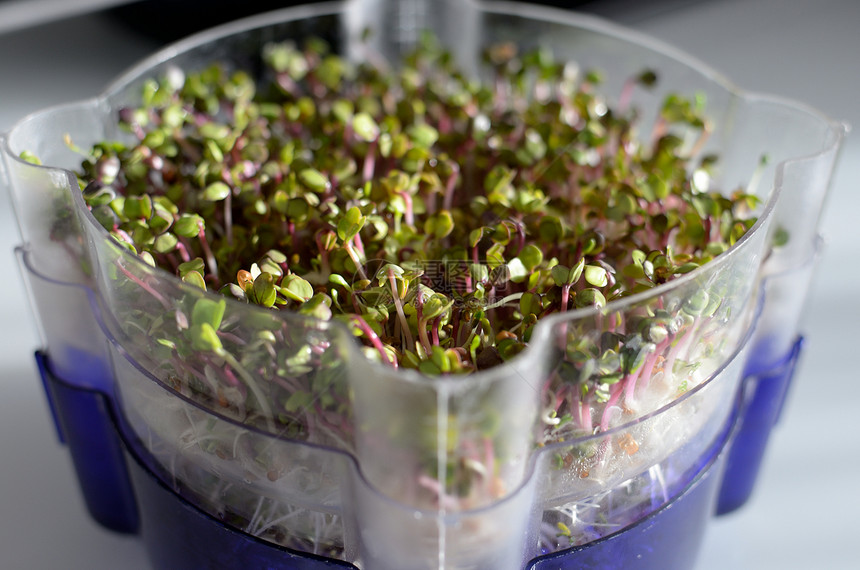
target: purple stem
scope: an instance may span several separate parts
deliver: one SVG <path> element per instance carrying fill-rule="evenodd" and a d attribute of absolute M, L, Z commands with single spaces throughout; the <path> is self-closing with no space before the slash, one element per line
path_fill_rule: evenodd
<path fill-rule="evenodd" d="M 133 281 L 157 300 L 167 309 L 170 305 L 162 295 L 148 284 L 133 274 L 120 263 L 115 264 L 125 276 Z"/>
<path fill-rule="evenodd" d="M 188 250 L 188 248 L 184 241 L 180 239 L 177 243 L 175 249 L 178 251 L 183 262 L 187 262 L 191 260 L 191 256 Z"/>
<path fill-rule="evenodd" d="M 569 293 L 571 284 L 563 284 L 561 290 L 561 300 L 560 302 L 561 307 L 560 309 L 562 313 L 568 310 L 569 298 Z"/>
<path fill-rule="evenodd" d="M 440 344 L 439 337 L 439 328 L 441 320 L 441 315 L 435 318 L 431 330 L 431 339 L 433 344 L 437 346 Z"/>
<path fill-rule="evenodd" d="M 352 319 L 355 324 L 359 326 L 363 333 L 380 354 L 383 360 L 389 363 L 395 368 L 397 368 L 397 364 L 396 359 L 391 358 L 385 350 L 384 346 L 376 333 L 362 317 L 358 315 L 353 315 Z"/>

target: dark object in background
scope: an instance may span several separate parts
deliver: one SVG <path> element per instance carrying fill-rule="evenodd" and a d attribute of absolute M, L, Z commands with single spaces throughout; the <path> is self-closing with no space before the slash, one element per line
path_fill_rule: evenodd
<path fill-rule="evenodd" d="M 296 5 L 317 3 L 321 0 L 144 0 L 110 9 L 106 13 L 129 28 L 149 38 L 166 43 L 176 41 L 194 33 L 234 20 L 260 13 Z"/>
<path fill-rule="evenodd" d="M 247 16 L 287 7 L 321 2 L 322 0 L 145 0 L 113 8 L 107 12 L 111 16 L 137 32 L 152 39 L 165 43 L 175 41 L 202 30 Z M 525 3 L 540 4 L 595 13 L 607 16 L 616 13 L 624 13 L 627 6 L 632 7 L 640 3 L 632 0 L 525 0 Z M 672 3 L 667 0 L 657 0 L 646 4 Z"/>

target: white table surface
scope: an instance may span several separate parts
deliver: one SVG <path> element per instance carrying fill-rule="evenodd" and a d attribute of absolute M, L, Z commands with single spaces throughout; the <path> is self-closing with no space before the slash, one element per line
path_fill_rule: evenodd
<path fill-rule="evenodd" d="M 807 346 L 781 423 L 773 437 L 753 499 L 738 513 L 712 521 L 696 570 L 830 570 L 855 569 L 860 525 L 860 375 L 855 367 L 860 359 L 860 290 L 860 246 L 860 141 L 847 137 L 824 219 L 826 248 L 804 318 Z M 136 539 L 113 534 L 98 527 L 85 513 L 66 450 L 57 441 L 31 355 L 39 342 L 12 251 L 19 237 L 5 191 L 0 198 L 0 376 L 0 570 L 60 568 L 98 570 L 141 570 L 149 568 L 142 546 Z M 682 0 L 660 3 L 660 9 L 617 10 L 611 0 L 596 8 L 619 22 L 658 37 L 699 57 L 746 89 L 783 95 L 815 106 L 832 117 L 860 127 L 860 63 L 860 2 L 849 0 Z M 119 72 L 156 48 L 154 43 L 112 27 L 101 17 L 89 16 L 0 36 L 0 133 L 27 113 L 53 104 L 94 96 Z"/>

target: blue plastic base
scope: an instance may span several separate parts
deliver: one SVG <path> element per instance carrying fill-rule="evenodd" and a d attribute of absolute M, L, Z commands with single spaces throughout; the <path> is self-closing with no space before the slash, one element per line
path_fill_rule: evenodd
<path fill-rule="evenodd" d="M 254 537 L 225 524 L 195 507 L 165 485 L 141 462 L 140 458 L 129 452 L 129 464 L 131 477 L 141 508 L 140 535 L 146 546 L 153 568 L 161 570 L 234 569 L 268 569 L 315 570 L 339 568 L 357 570 L 355 566 L 345 562 L 318 557 L 311 554 L 292 551 Z"/>
<path fill-rule="evenodd" d="M 139 529 L 137 508 L 124 457 L 124 447 L 117 434 L 112 402 L 107 396 L 94 390 L 81 388 L 57 379 L 50 369 L 49 363 L 42 353 L 37 353 L 36 359 L 60 441 L 69 448 L 81 491 L 90 515 L 104 527 L 121 533 L 136 533 Z"/>
<path fill-rule="evenodd" d="M 719 490 L 725 447 L 733 433 L 734 419 L 724 433 L 703 458 L 703 464 L 697 476 L 679 493 L 659 509 L 635 524 L 619 532 L 585 545 L 546 555 L 530 563 L 529 570 L 688 570 L 694 566 L 708 520 L 712 517 L 714 501 Z"/>
<path fill-rule="evenodd" d="M 801 336 L 796 342 L 784 360 L 768 370 L 748 375 L 744 382 L 745 401 L 739 421 L 738 431 L 728 452 L 726 468 L 717 504 L 717 514 L 727 514 L 740 508 L 748 501 L 753 492 L 771 433 L 781 414 L 804 342 Z M 748 370 L 753 369 L 756 363 L 751 361 Z"/>
<path fill-rule="evenodd" d="M 286 549 L 244 533 L 207 514 L 185 500 L 149 468 L 147 458 L 131 443 L 112 399 L 100 391 L 72 385 L 53 375 L 46 357 L 39 352 L 36 357 L 61 440 L 69 447 L 85 501 L 93 518 L 111 530 L 139 534 L 146 546 L 154 568 L 173 570 L 271 568 L 310 570 L 330 568 L 357 568 L 351 564 Z M 783 364 L 768 374 L 760 374 L 745 381 L 745 405 L 736 410 L 737 430 L 730 424 L 723 435 L 701 459 L 699 472 L 662 507 L 624 530 L 594 542 L 536 558 L 526 565 L 527 570 L 595 569 L 606 570 L 689 570 L 694 564 L 707 521 L 713 516 L 715 503 L 721 513 L 738 508 L 748 497 L 754 484 L 770 430 L 780 411 L 802 344 L 799 340 Z"/>

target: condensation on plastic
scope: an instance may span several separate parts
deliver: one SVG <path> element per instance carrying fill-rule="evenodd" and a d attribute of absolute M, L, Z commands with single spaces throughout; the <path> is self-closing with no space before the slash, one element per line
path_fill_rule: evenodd
<path fill-rule="evenodd" d="M 550 551 L 598 538 L 644 516 L 658 494 L 684 484 L 687 473 L 726 421 L 743 368 L 789 351 L 806 288 L 794 278 L 775 280 L 752 340 L 740 345 L 750 332 L 759 281 L 768 274 L 786 275 L 804 263 L 815 244 L 817 222 L 844 129 L 815 111 L 784 100 L 742 92 L 698 62 L 650 40 L 595 19 L 514 4 L 425 2 L 329 4 L 292 9 L 230 25 L 176 44 L 133 68 L 97 99 L 47 110 L 24 119 L 0 143 L 30 268 L 45 278 L 29 280 L 47 351 L 58 377 L 117 396 L 134 432 L 178 490 L 240 529 L 298 549 L 363 563 L 372 568 L 514 567 L 533 555 L 536 543 Z M 634 101 L 648 122 L 668 92 L 705 93 L 715 130 L 702 152 L 721 156 L 718 186 L 729 191 L 758 179 L 751 189 L 766 203 L 754 229 L 716 261 L 651 292 L 608 305 L 603 311 L 577 311 L 548 319 L 537 328 L 529 348 L 508 364 L 462 379 L 432 379 L 369 362 L 343 327 L 226 301 L 223 324 L 237 341 L 224 340 L 225 354 L 192 353 L 179 360 L 150 330 L 174 326 L 171 338 L 182 339 L 197 305 L 221 301 L 145 264 L 115 244 L 87 212 L 70 170 L 80 159 L 61 142 L 67 132 L 79 147 L 118 136 L 115 111 L 137 99 L 142 82 L 175 66 L 195 70 L 216 60 L 255 70 L 264 44 L 319 35 L 348 57 L 363 57 L 355 38 L 366 25 L 376 28 L 373 47 L 391 60 L 414 44 L 419 30 L 430 27 L 467 69 L 476 69 L 480 46 L 510 40 L 525 48 L 543 46 L 585 68 L 600 68 L 607 78 L 603 87 L 611 100 L 626 79 L 647 68 L 657 70 L 661 82 L 653 92 L 638 92 Z M 595 411 L 602 431 L 584 436 L 571 427 L 556 429 L 543 419 L 549 375 L 564 376 L 562 348 L 577 339 L 597 340 L 606 329 L 661 306 L 682 314 L 685 306 L 717 297 L 722 301 L 712 317 L 688 312 L 675 338 L 654 348 L 653 360 L 697 363 L 673 377 L 671 365 L 658 381 L 636 384 L 613 404 Z M 296 391 L 314 394 L 315 400 L 287 424 L 278 421 L 286 399 Z M 774 227 L 789 228 L 791 240 L 779 250 L 769 250 L 769 236 Z M 51 167 L 36 167 L 15 158 L 25 149 Z M 557 537 L 560 522 L 572 533 L 570 539 Z M 473 483 L 465 495 L 457 486 L 465 477 Z M 82 369 L 81 354 L 94 364 Z M 265 340 L 277 338 L 276 352 Z"/>

